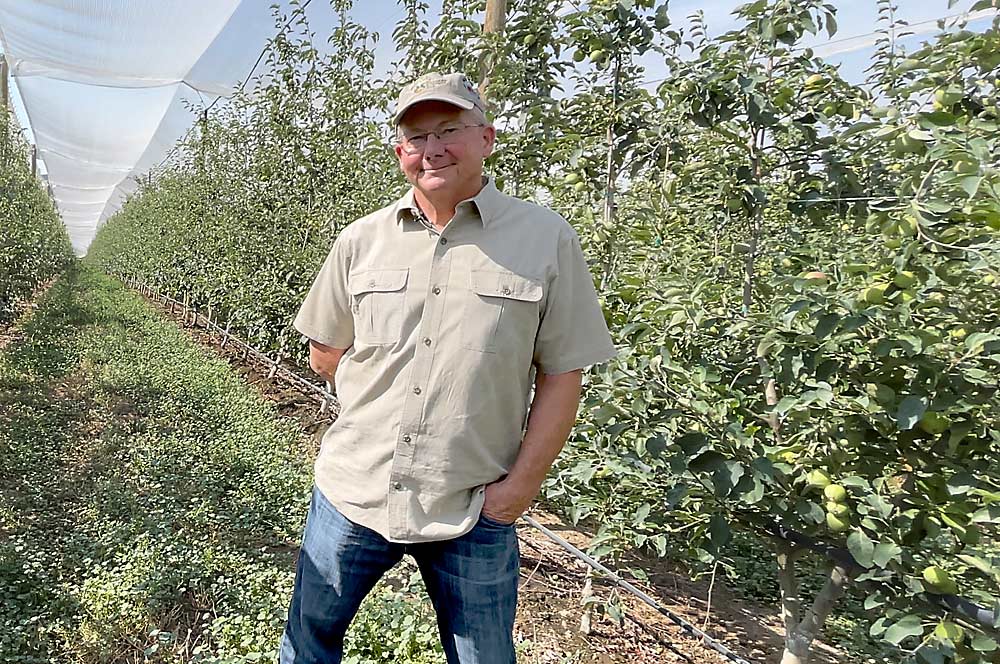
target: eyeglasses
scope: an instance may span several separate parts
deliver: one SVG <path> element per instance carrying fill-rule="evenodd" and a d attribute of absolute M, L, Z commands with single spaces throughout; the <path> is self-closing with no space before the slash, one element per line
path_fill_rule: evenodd
<path fill-rule="evenodd" d="M 420 133 L 409 135 L 402 135 L 399 139 L 399 144 L 405 153 L 412 154 L 416 154 L 425 151 L 430 136 L 436 137 L 439 142 L 448 145 L 456 144 L 461 140 L 460 133 L 468 128 L 477 127 L 484 127 L 485 125 L 481 123 L 475 124 L 454 125 L 443 127 L 434 131 Z"/>

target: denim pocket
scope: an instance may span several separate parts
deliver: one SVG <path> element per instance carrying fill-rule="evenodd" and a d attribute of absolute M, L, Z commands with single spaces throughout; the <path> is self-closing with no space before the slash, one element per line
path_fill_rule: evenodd
<path fill-rule="evenodd" d="M 489 517 L 482 513 L 480 513 L 480 521 L 488 526 L 496 528 L 512 528 L 516 522 L 508 523 L 503 523 L 495 520 Z"/>

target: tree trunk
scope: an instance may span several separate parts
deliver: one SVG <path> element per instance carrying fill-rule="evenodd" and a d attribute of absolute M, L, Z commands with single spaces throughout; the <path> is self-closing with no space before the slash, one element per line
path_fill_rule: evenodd
<path fill-rule="evenodd" d="M 786 631 L 785 648 L 780 664 L 809 664 L 811 658 L 813 642 L 819 634 L 834 606 L 843 593 L 850 576 L 845 569 L 837 565 L 831 566 L 827 580 L 804 615 L 802 613 L 803 602 L 795 574 L 795 561 L 804 551 L 782 543 L 778 543 L 778 579 L 781 592 L 782 615 Z"/>

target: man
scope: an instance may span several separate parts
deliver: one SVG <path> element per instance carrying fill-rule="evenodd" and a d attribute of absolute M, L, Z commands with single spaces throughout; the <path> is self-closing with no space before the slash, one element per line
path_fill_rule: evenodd
<path fill-rule="evenodd" d="M 282 664 L 340 662 L 344 633 L 363 599 L 380 577 L 408 552 L 416 560 L 437 613 L 440 636 L 450 664 L 514 663 L 513 627 L 518 583 L 519 552 L 513 522 L 527 509 L 571 431 L 579 402 L 582 368 L 612 358 L 614 351 L 576 234 L 564 219 L 547 209 L 503 195 L 483 173 L 484 161 L 492 152 L 496 135 L 476 90 L 463 74 L 427 74 L 402 89 L 393 120 L 397 130 L 395 153 L 412 189 L 397 202 L 353 223 L 340 233 L 294 323 L 310 341 L 311 368 L 335 384 L 342 412 L 324 436 L 280 658 Z M 531 385 L 535 392 L 525 427 Z"/>

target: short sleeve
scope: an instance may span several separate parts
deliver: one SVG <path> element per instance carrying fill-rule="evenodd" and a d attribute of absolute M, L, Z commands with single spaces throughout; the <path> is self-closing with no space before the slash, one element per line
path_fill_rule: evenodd
<path fill-rule="evenodd" d="M 347 239 L 342 232 L 337 238 L 303 303 L 294 321 L 294 327 L 309 339 L 334 348 L 348 348 L 354 344 L 354 323 L 349 292 L 347 287 L 350 264 L 350 253 Z"/>
<path fill-rule="evenodd" d="M 557 272 L 550 280 L 544 309 L 535 344 L 534 361 L 545 375 L 561 374 L 612 359 L 616 354 L 598 299 L 594 284 L 576 233 L 570 229 L 560 239 L 557 261 Z"/>

